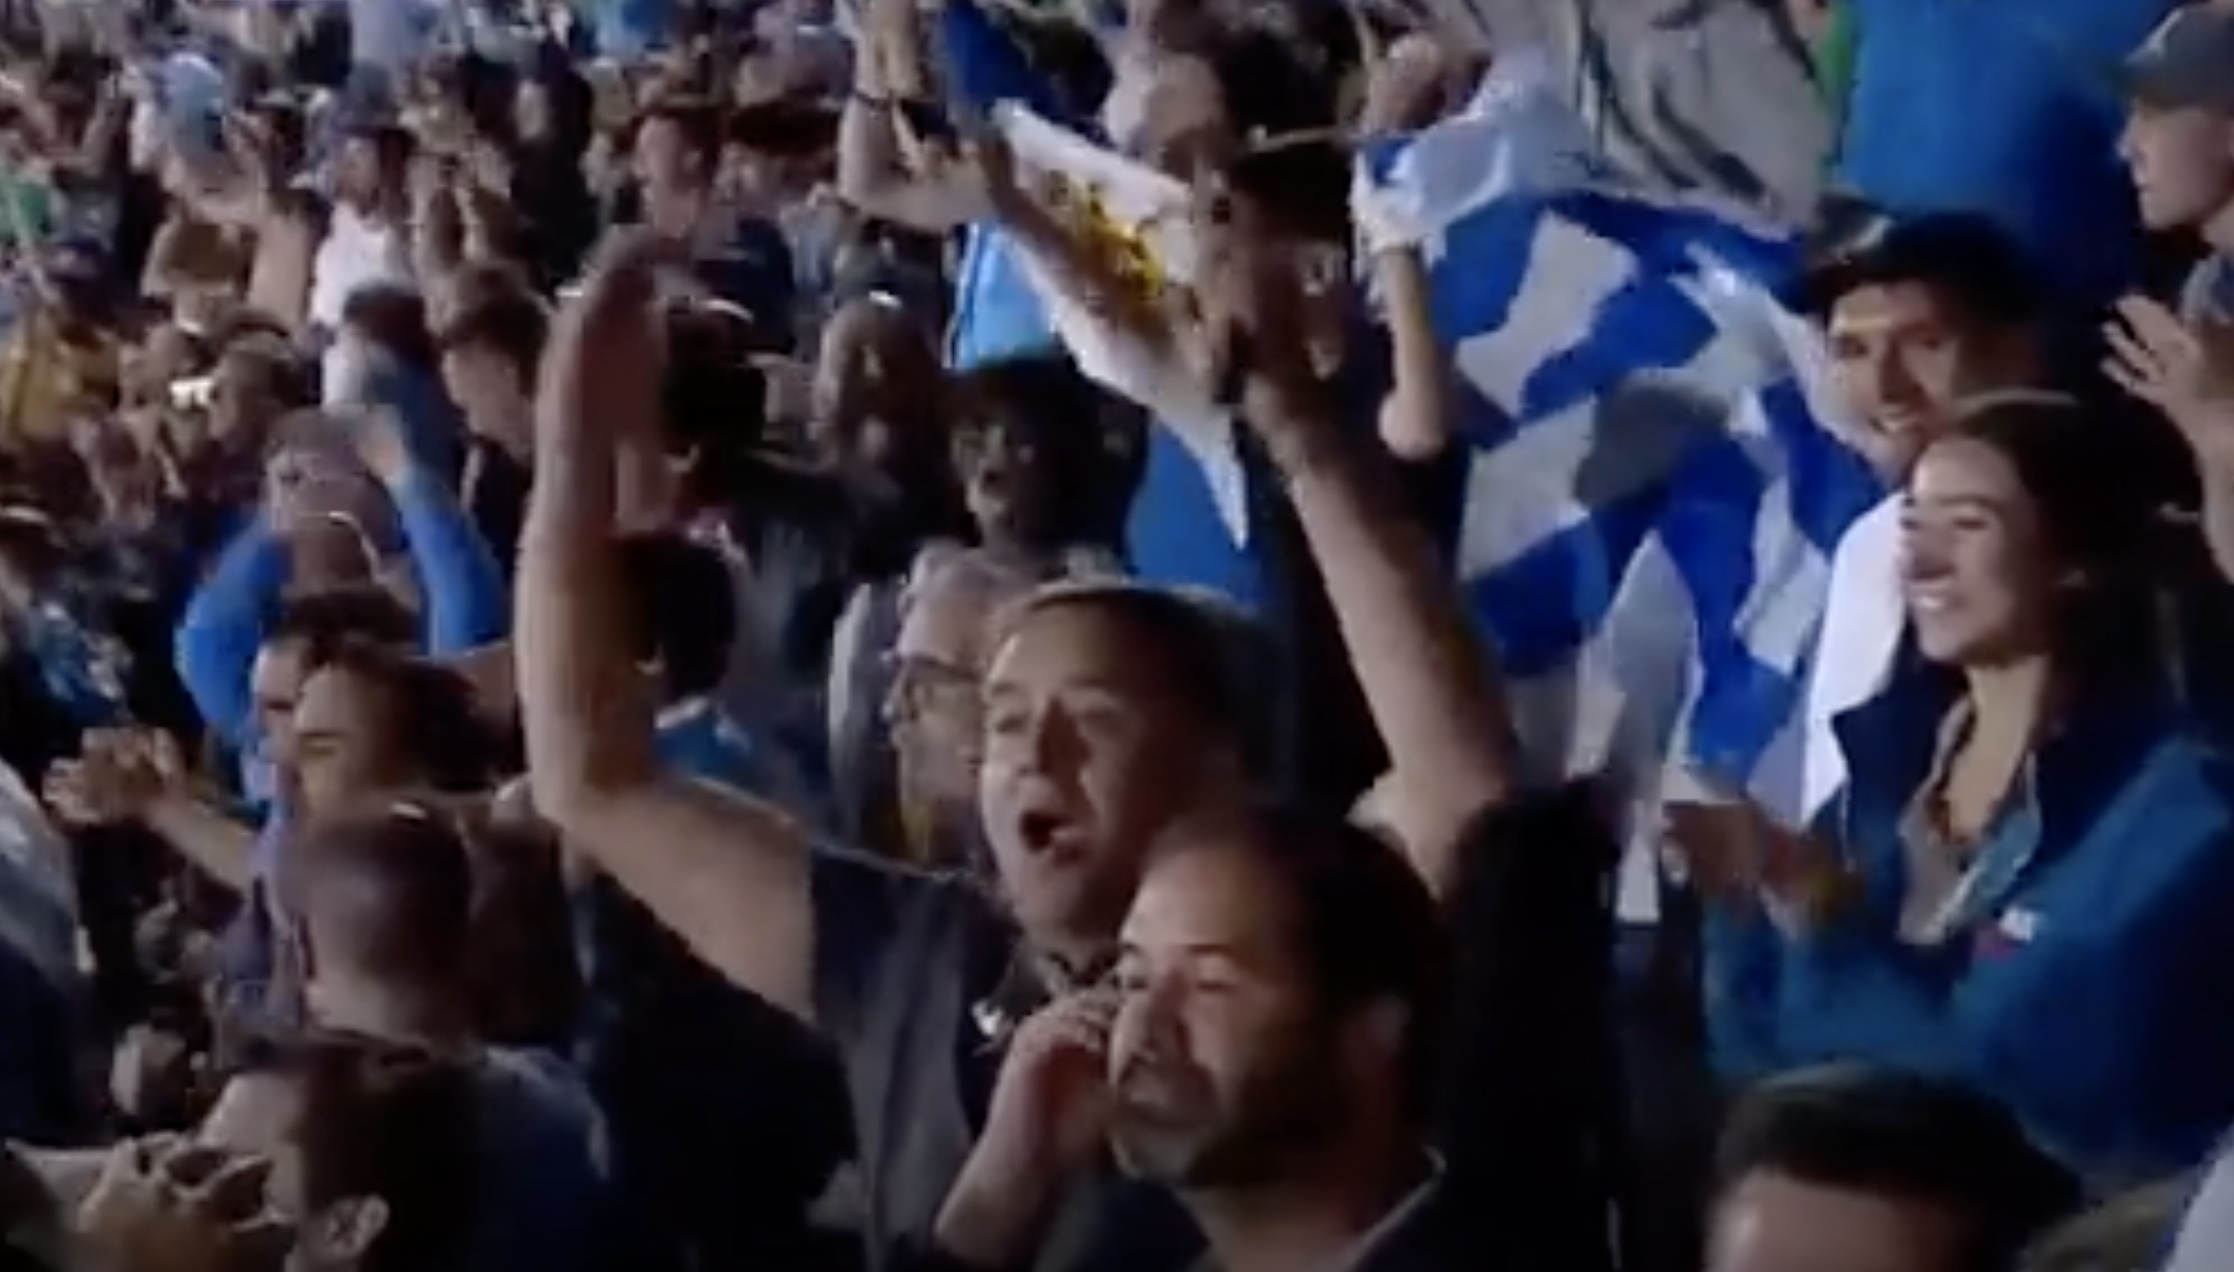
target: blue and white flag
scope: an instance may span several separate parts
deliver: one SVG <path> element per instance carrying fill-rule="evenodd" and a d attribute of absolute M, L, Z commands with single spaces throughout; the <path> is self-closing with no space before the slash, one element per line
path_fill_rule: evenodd
<path fill-rule="evenodd" d="M 1510 679 L 1525 753 L 1544 776 L 1605 772 L 1654 790 L 1664 764 L 1704 768 L 1719 786 L 1753 789 L 1775 741 L 1798 713 L 1837 535 L 1880 495 L 1868 470 L 1823 422 L 1822 354 L 1807 326 L 1777 306 L 1772 293 L 1798 262 L 1793 236 L 1733 209 L 1646 193 L 1608 171 L 1538 65 L 1508 59 L 1465 111 L 1414 136 L 1379 145 L 1361 156 L 1352 207 L 1367 244 L 1416 243 L 1429 265 L 1432 318 L 1459 371 L 1463 435 L 1474 450 L 1458 556 L 1461 579 Z"/>

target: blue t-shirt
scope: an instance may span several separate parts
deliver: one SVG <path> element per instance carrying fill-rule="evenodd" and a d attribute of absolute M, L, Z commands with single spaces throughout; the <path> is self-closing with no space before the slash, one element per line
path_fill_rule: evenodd
<path fill-rule="evenodd" d="M 947 360 L 951 368 L 965 371 L 1006 357 L 1042 351 L 1053 346 L 1055 338 L 1044 307 L 1025 276 L 1020 259 L 1003 231 L 996 227 L 973 225 L 967 232 L 955 286 L 956 305 L 951 328 Z"/>
<path fill-rule="evenodd" d="M 2172 6 L 2171 0 L 1853 0 L 1859 33 L 1853 85 L 1845 117 L 1838 177 L 1853 192 L 1894 212 L 1969 211 L 1993 218 L 2022 244 L 2047 276 L 2080 300 L 2102 300 L 2128 284 L 2134 271 L 2137 220 L 2130 176 L 2115 150 L 2125 108 L 2116 88 L 2115 71 Z"/>

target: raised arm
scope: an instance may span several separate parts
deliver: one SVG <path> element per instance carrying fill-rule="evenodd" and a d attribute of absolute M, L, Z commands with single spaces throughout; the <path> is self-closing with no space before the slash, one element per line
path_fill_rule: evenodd
<path fill-rule="evenodd" d="M 957 153 L 941 153 L 922 165 L 910 165 L 898 128 L 898 101 L 921 100 L 929 85 L 920 73 L 920 30 L 911 0 L 878 0 L 869 13 L 870 29 L 855 56 L 855 89 L 841 115 L 837 149 L 837 188 L 843 199 L 863 213 L 934 234 L 988 218 L 991 212 L 976 165 Z"/>
<path fill-rule="evenodd" d="M 1488 806 L 1504 801 L 1513 782 L 1514 749 L 1503 699 L 1484 647 L 1424 528 L 1401 511 L 1384 457 L 1339 419 L 1310 366 L 1299 315 L 1304 303 L 1293 268 L 1251 248 L 1265 238 L 1245 209 L 1234 222 L 1204 235 L 1218 258 L 1202 285 L 1214 343 L 1246 341 L 1253 369 L 1242 413 L 1256 426 L 1287 482 L 1290 498 L 1315 558 L 1361 689 L 1392 761 L 1381 812 L 1431 886 L 1445 890 L 1455 875 L 1451 856 L 1464 831 Z M 1439 410 L 1441 393 L 1399 393 L 1392 400 Z M 1416 423 L 1408 432 L 1428 434 L 1433 426 Z"/>
<path fill-rule="evenodd" d="M 408 551 L 424 592 L 426 653 L 444 657 L 472 649 L 503 636 L 506 617 L 505 577 L 488 544 L 445 483 L 407 446 L 400 417 L 391 410 L 373 410 L 351 435 L 361 457 L 396 505 Z"/>
<path fill-rule="evenodd" d="M 563 313 L 544 363 L 536 405 L 538 470 L 528 508 L 517 581 L 514 645 L 532 792 L 536 806 L 585 854 L 732 982 L 806 1018 L 812 1014 L 813 921 L 808 841 L 802 830 L 768 805 L 659 772 L 655 762 L 652 703 L 619 624 L 627 611 L 612 531 L 618 447 L 654 445 L 663 352 L 652 306 L 652 274 L 665 253 L 648 240 L 635 240 L 608 258 Z"/>
<path fill-rule="evenodd" d="M 176 669 L 199 714 L 229 747 L 239 749 L 250 743 L 253 724 L 251 673 L 270 613 L 278 602 L 289 572 L 286 546 L 258 514 L 241 529 L 190 600 L 177 631 L 175 646 Z"/>

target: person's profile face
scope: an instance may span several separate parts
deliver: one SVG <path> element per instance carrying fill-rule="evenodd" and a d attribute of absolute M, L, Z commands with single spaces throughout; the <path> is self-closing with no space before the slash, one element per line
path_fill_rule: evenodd
<path fill-rule="evenodd" d="M 2234 201 L 2234 118 L 2195 108 L 2170 109 L 2137 102 L 2131 107 L 2119 141 L 2119 152 L 2130 171 L 2143 223 L 2152 230 L 2181 229 L 2201 226 L 2223 213 Z"/>
<path fill-rule="evenodd" d="M 251 692 L 258 731 L 274 759 L 291 768 L 294 756 L 294 730 L 295 710 L 305 676 L 304 651 L 297 641 L 268 642 L 259 652 L 251 668 Z"/>
<path fill-rule="evenodd" d="M 1711 1214 L 1706 1272 L 1962 1272 L 1966 1265 L 1962 1226 L 1958 1217 L 1937 1206 L 1905 1199 L 1809 1183 L 1786 1175 L 1763 1171 L 1741 1177 L 1716 1203 Z"/>
<path fill-rule="evenodd" d="M 1187 754 L 1197 741 L 1158 677 L 1157 660 L 1128 645 L 1126 628 L 1089 604 L 1062 603 L 1030 613 L 1012 628 L 991 661 L 984 688 L 984 739 L 978 785 L 978 811 L 1010 906 L 1026 929 L 1114 932 L 1131 897 L 1148 844 L 1194 791 L 1181 775 L 1201 757 Z"/>
<path fill-rule="evenodd" d="M 909 586 L 891 658 L 891 682 L 883 710 L 899 758 L 919 796 L 943 802 L 956 800 L 966 805 L 974 791 L 977 762 L 984 737 L 983 704 L 979 666 L 984 627 L 992 616 L 982 608 L 983 592 L 956 584 L 951 572 L 936 572 Z"/>
<path fill-rule="evenodd" d="M 1176 1186 L 1211 1187 L 1253 1184 L 1277 1172 L 1298 1152 L 1325 1141 L 1354 1102 L 1344 1090 L 1343 1065 L 1351 1050 L 1323 1020 L 1296 950 L 1285 888 L 1260 852 L 1214 827 L 1182 826 L 1161 842 L 1126 916 L 1117 979 L 1122 1001 L 1111 1034 L 1108 1075 L 1114 1098 L 1111 1138 L 1120 1163 L 1136 1176 Z"/>
<path fill-rule="evenodd" d="M 2039 510 L 2007 457 L 1984 443 L 1958 436 L 1933 445 L 1919 460 L 1908 490 L 1902 518 L 1901 577 L 1908 614 L 1923 654 L 1936 662 L 1968 666 L 2047 648 L 2056 579 Z"/>

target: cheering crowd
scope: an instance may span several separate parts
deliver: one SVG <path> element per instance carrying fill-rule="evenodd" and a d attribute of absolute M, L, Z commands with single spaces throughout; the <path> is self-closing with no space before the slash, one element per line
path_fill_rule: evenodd
<path fill-rule="evenodd" d="M 582 0 L 37 0 L 0 9 L 0 1268 L 148 1272 L 1949 1272 L 2234 1268 L 2234 675 L 2234 7 L 2221 0 L 1265 0 Z M 1591 383 L 1599 448 L 1679 450 L 1695 435 L 1664 402 L 1621 422 L 1610 367 L 1657 367 L 1618 286 L 1594 312 L 1512 311 L 1507 336 L 1562 320 L 1596 334 L 1537 366 L 1448 326 L 1525 263 L 1399 222 L 1368 190 L 1450 120 L 1527 117 L 1586 148 L 1600 235 L 1698 288 L 1630 217 L 1698 208 L 1805 244 L 1774 296 L 1815 370 L 1791 504 L 1825 554 L 1776 619 L 1806 648 L 1775 781 L 1666 745 L 1653 766 L 1550 755 L 1517 625 L 1567 622 L 1542 595 L 1474 588 L 1485 536 L 1556 535 L 1483 493 L 1476 454 L 1526 433 L 1517 406 Z M 1651 510 L 1667 543 L 1742 501 L 1701 443 Z M 1181 193 L 1145 220 L 1043 158 L 1048 133 Z M 1765 554 L 1698 534 L 1691 592 L 1744 595 Z M 1117 345 L 1161 367 L 1160 389 L 1111 370 Z M 1212 461 L 1187 401 L 1229 426 Z"/>

